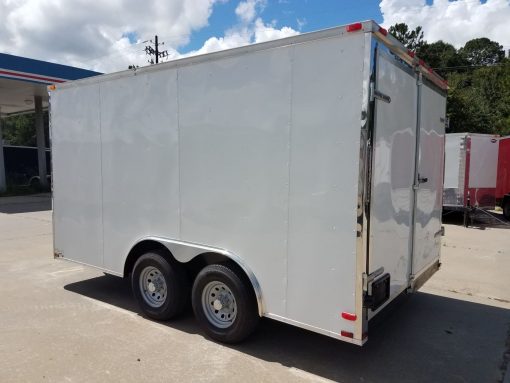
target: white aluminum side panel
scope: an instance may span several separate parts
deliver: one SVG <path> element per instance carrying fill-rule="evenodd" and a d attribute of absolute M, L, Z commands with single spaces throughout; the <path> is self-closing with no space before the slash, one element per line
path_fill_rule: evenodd
<path fill-rule="evenodd" d="M 364 33 L 341 35 L 322 40 L 219 58 L 182 67 L 106 79 L 93 87 L 95 94 L 87 94 L 86 85 L 59 90 L 52 95 L 66 98 L 67 115 L 55 102 L 60 116 L 77 120 L 71 128 L 73 148 L 60 157 L 57 147 L 57 183 L 59 167 L 68 167 L 70 174 L 65 173 L 65 183 L 81 188 L 74 202 L 76 211 L 69 206 L 57 210 L 76 218 L 83 214 L 95 214 L 83 224 L 92 234 L 77 226 L 69 227 L 75 237 L 82 234 L 86 241 L 67 241 L 64 247 L 80 252 L 72 258 L 122 275 L 124 260 L 132 244 L 144 237 L 161 237 L 223 249 L 240 256 L 256 277 L 261 287 L 265 315 L 338 337 L 340 330 L 354 331 L 354 326 L 341 318 L 341 311 L 355 312 L 356 228 L 361 113 Z M 72 157 L 84 140 L 90 140 L 96 145 L 75 162 Z M 59 183 L 56 197 L 73 195 L 71 188 L 65 189 Z M 87 171 L 80 184 L 77 169 L 86 165 Z M 66 238 L 67 231 L 59 225 L 56 236 Z M 103 220 L 105 258 L 103 263 Z M 102 134 L 102 152 L 99 142 Z"/>
<path fill-rule="evenodd" d="M 103 267 L 101 187 L 101 169 L 99 95 L 99 84 L 78 87 L 71 87 L 51 94 L 51 112 L 53 180 L 54 242 L 56 252 L 61 252 L 64 257 L 95 266 Z"/>
<path fill-rule="evenodd" d="M 463 141 L 465 137 L 465 134 L 446 134 L 445 145 L 445 161 L 444 188 L 458 188 L 459 186 L 460 169 L 461 153 L 461 146 Z"/>
<path fill-rule="evenodd" d="M 288 261 L 287 316 L 295 320 L 338 333 L 343 330 L 353 332 L 353 323 L 341 318 L 341 311 L 356 313 L 355 300 L 357 189 L 358 183 L 360 126 L 362 103 L 364 36 L 360 34 L 354 36 L 320 41 L 296 46 L 294 54 L 290 186 L 290 215 Z"/>
<path fill-rule="evenodd" d="M 104 268 L 123 273 L 124 260 L 134 243 L 145 236 L 161 236 L 169 238 L 179 238 L 179 178 L 176 69 L 151 73 L 138 74 L 128 78 L 122 78 L 100 83 L 101 103 L 103 199 L 104 245 Z"/>
<path fill-rule="evenodd" d="M 466 152 L 465 147 L 466 133 L 451 133 L 445 135 L 445 154 L 444 177 L 444 185 L 443 206 L 464 206 L 464 188 L 465 170 Z"/>
<path fill-rule="evenodd" d="M 407 288 L 411 247 L 413 184 L 415 164 L 415 142 L 417 103 L 417 89 L 415 77 L 401 69 L 395 59 L 380 51 L 377 63 L 377 72 L 376 89 L 391 97 L 391 102 L 387 103 L 381 100 L 376 100 L 376 113 L 374 139 L 374 150 L 371 204 L 369 273 L 371 273 L 382 267 L 391 277 L 390 300 Z"/>
<path fill-rule="evenodd" d="M 179 105 L 181 184 L 181 240 L 227 249 L 243 258 L 255 274 L 261 285 L 266 311 L 285 316 L 287 229 L 288 208 L 289 138 L 291 119 L 291 47 L 277 49 L 243 55 L 195 65 L 179 69 Z"/>
<path fill-rule="evenodd" d="M 470 161 L 469 176 L 469 188 L 496 188 L 497 176 L 497 167 L 499 148 L 498 141 L 493 136 L 487 135 L 471 135 Z"/>
<path fill-rule="evenodd" d="M 441 227 L 443 184 L 445 122 L 446 106 L 446 97 L 432 89 L 424 83 L 421 88 L 421 109 L 419 145 L 418 173 L 420 177 L 427 177 L 427 182 L 420 183 L 416 196 L 415 215 L 415 235 L 412 274 L 417 275 L 425 268 L 439 259 L 441 242 L 441 235 L 439 234 Z"/>

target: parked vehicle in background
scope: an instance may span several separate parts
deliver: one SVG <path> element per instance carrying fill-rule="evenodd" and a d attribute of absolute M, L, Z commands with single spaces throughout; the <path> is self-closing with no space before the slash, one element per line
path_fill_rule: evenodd
<path fill-rule="evenodd" d="M 496 202 L 496 194 L 498 151 L 499 145 L 498 136 L 485 134 L 463 133 L 450 133 L 446 135 L 445 148 L 445 169 L 444 186 L 443 209 L 447 211 L 461 210 L 468 216 L 472 209 L 494 209 Z"/>
<path fill-rule="evenodd" d="M 253 331 L 261 315 L 361 346 L 368 338 L 369 321 L 400 294 L 417 289 L 439 268 L 446 100 L 446 82 L 372 20 L 278 40 L 52 86 L 50 96 L 53 166 L 54 256 L 97 267 L 111 274 L 131 278 L 133 292 L 144 314 L 162 321 L 180 314 L 189 300 L 203 329 L 211 338 L 225 342 L 239 342 Z"/>
<path fill-rule="evenodd" d="M 498 157 L 497 176 L 496 199 L 497 204 L 502 208 L 503 214 L 506 219 L 510 221 L 510 136 L 499 138 L 499 148 Z"/>

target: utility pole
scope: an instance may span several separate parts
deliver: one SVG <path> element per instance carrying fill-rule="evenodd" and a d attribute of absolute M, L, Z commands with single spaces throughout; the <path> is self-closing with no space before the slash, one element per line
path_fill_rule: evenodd
<path fill-rule="evenodd" d="M 150 56 L 150 60 L 147 61 L 151 64 L 158 63 L 160 58 L 168 57 L 168 53 L 167 50 L 161 51 L 160 53 L 159 48 L 160 45 L 164 45 L 164 42 L 160 43 L 158 41 L 158 37 L 156 34 L 155 37 L 154 41 L 152 40 L 147 40 L 143 42 L 145 43 L 149 43 L 149 45 L 146 45 L 145 49 L 146 55 Z M 152 56 L 155 56 L 155 61 L 154 63 L 154 59 L 153 60 Z M 152 45 L 153 43 L 154 47 Z"/>

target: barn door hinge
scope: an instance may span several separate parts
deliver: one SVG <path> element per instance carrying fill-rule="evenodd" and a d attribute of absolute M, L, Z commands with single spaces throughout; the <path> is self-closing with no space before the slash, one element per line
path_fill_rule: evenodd
<path fill-rule="evenodd" d="M 362 274 L 363 282 L 363 289 L 364 291 L 368 291 L 370 283 L 379 276 L 383 274 L 384 272 L 384 267 L 380 267 L 380 268 L 369 274 L 365 273 Z"/>
<path fill-rule="evenodd" d="M 391 103 L 391 97 L 383 93 L 376 89 L 375 89 L 373 93 L 373 97 L 376 99 L 380 100 L 387 103 Z"/>

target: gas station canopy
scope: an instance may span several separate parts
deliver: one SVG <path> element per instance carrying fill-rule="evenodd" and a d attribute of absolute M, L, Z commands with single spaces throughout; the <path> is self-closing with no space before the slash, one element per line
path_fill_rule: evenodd
<path fill-rule="evenodd" d="M 100 73 L 88 70 L 37 60 L 6 54 L 0 53 L 0 116 L 6 116 L 21 113 L 34 111 L 34 96 L 39 96 L 42 98 L 43 108 L 47 107 L 48 97 L 47 86 L 51 84 L 60 83 L 92 76 L 99 75 Z"/>
<path fill-rule="evenodd" d="M 47 186 L 47 177 L 43 115 L 43 109 L 48 107 L 48 96 L 47 85 L 99 75 L 100 73 L 88 70 L 6 54 L 0 53 L 0 117 L 4 117 L 25 113 L 35 112 L 35 124 L 37 140 L 39 175 L 41 186 Z M 6 190 L 6 181 L 2 133 L 2 122 L 0 118 L 0 192 Z"/>

